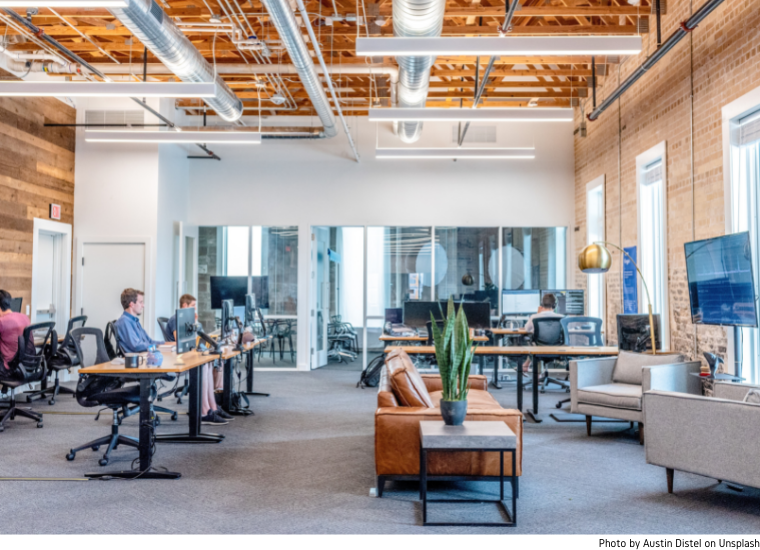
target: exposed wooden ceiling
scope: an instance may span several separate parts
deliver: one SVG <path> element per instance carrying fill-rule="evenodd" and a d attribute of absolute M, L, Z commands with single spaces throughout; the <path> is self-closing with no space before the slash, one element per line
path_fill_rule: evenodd
<path fill-rule="evenodd" d="M 341 74 L 340 67 L 354 67 L 369 64 L 396 66 L 393 58 L 360 58 L 355 55 L 356 36 L 384 36 L 393 34 L 391 0 L 319 0 L 306 3 L 325 60 L 333 72 L 333 79 L 346 112 L 353 115 L 364 115 L 371 104 L 389 105 L 390 91 L 388 78 L 378 74 Z M 288 64 L 289 57 L 259 0 L 156 0 L 177 24 L 208 23 L 213 14 L 222 14 L 222 22 L 241 27 L 245 36 L 255 36 L 266 44 L 270 55 L 238 48 L 228 32 L 210 33 L 188 28 L 185 33 L 207 60 L 219 66 L 233 64 Z M 590 56 L 500 58 L 491 73 L 482 104 L 489 106 L 526 106 L 532 100 L 542 106 L 570 106 L 587 97 L 591 70 Z M 646 29 L 651 10 L 648 0 L 635 7 L 622 0 L 523 0 L 514 18 L 511 33 L 519 35 L 630 35 Z M 124 67 L 123 77 L 141 80 L 144 48 L 138 39 L 105 9 L 41 9 L 32 22 L 88 62 Z M 222 75 L 243 101 L 249 114 L 255 114 L 259 108 L 271 115 L 312 115 L 314 110 L 296 74 L 255 75 L 243 71 Z M 476 73 L 482 74 L 488 59 L 469 57 L 439 57 L 432 73 L 428 105 L 440 107 L 471 106 L 476 83 Z M 504 20 L 505 6 L 503 0 L 447 0 L 443 35 L 495 36 Z M 34 41 L 29 40 L 7 46 L 10 52 L 32 52 L 41 49 Z M 20 34 L 4 17 L 0 22 L 0 34 L 10 37 Z M 606 75 L 607 65 L 619 59 L 597 57 L 597 74 Z M 182 100 L 177 103 L 195 113 L 202 104 L 197 100 Z M 173 75 L 150 72 L 149 79 L 167 80 Z M 328 21 L 336 10 L 343 20 Z M 148 51 L 147 63 L 160 63 Z M 278 106 L 277 95 L 286 100 Z M 360 22 L 344 20 L 358 17 Z"/>

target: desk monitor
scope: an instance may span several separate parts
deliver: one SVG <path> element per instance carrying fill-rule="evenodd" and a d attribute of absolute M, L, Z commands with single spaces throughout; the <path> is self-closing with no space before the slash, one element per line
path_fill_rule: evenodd
<path fill-rule="evenodd" d="M 11 303 L 10 308 L 12 312 L 21 313 L 22 303 L 22 297 L 11 298 Z"/>
<path fill-rule="evenodd" d="M 176 352 L 178 355 L 190 351 L 195 347 L 196 339 L 195 308 L 182 308 L 176 310 Z"/>
<path fill-rule="evenodd" d="M 253 276 L 251 279 L 251 291 L 256 297 L 258 307 L 264 309 L 270 309 L 269 299 L 268 276 Z"/>
<path fill-rule="evenodd" d="M 540 304 L 541 294 L 540 290 L 502 290 L 502 314 L 507 315 L 514 315 L 533 314 L 537 312 Z"/>
<path fill-rule="evenodd" d="M 575 290 L 565 289 L 557 290 L 547 289 L 541 291 L 541 297 L 549 293 L 554 294 L 557 304 L 555 312 L 564 315 L 584 315 L 585 311 L 585 299 L 584 290 Z"/>
<path fill-rule="evenodd" d="M 248 277 L 242 276 L 231 277 L 223 276 L 212 276 L 210 279 L 211 301 L 211 309 L 221 309 L 221 305 L 222 301 L 229 299 L 233 301 L 235 306 L 245 306 L 245 297 L 248 292 Z"/>
<path fill-rule="evenodd" d="M 403 322 L 406 326 L 414 328 L 426 328 L 426 323 L 431 321 L 431 313 L 436 320 L 442 320 L 443 316 L 440 307 L 440 303 L 436 301 L 405 301 L 403 307 Z M 445 314 L 445 307 L 443 311 Z"/>
<path fill-rule="evenodd" d="M 403 321 L 403 308 L 385 308 L 385 323 L 397 324 L 401 324 Z"/>
<path fill-rule="evenodd" d="M 469 327 L 475 329 L 487 329 L 491 328 L 491 321 L 490 317 L 491 307 L 490 302 L 486 301 L 480 301 L 476 302 L 462 302 L 460 307 L 464 307 L 464 311 Z M 447 302 L 439 302 L 445 315 L 448 306 Z M 460 302 L 454 302 L 455 312 L 459 312 Z"/>
<path fill-rule="evenodd" d="M 618 345 L 620 350 L 630 351 L 642 353 L 652 349 L 651 344 L 651 334 L 648 314 L 631 314 L 627 315 L 617 314 L 617 323 Z M 653 320 L 656 343 L 656 349 L 661 351 L 660 320 L 660 314 L 653 314 Z"/>

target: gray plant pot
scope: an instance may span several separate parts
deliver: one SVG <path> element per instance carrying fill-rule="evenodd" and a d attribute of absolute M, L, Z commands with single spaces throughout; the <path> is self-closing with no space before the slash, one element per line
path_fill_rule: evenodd
<path fill-rule="evenodd" d="M 467 400 L 457 401 L 445 401 L 443 399 L 440 403 L 441 412 L 445 425 L 458 426 L 462 425 L 465 419 L 467 410 Z"/>

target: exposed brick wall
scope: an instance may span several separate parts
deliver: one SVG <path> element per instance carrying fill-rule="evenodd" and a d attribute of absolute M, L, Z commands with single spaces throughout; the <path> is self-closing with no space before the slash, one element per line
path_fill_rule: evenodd
<path fill-rule="evenodd" d="M 636 157 L 662 141 L 666 141 L 667 161 L 667 229 L 671 348 L 695 357 L 705 350 L 725 354 L 726 334 L 723 328 L 700 326 L 696 331 L 697 349 L 695 354 L 695 327 L 691 324 L 685 274 L 684 242 L 725 234 L 722 126 L 720 108 L 760 86 L 760 11 L 756 0 L 730 0 L 723 4 L 594 122 L 588 122 L 587 138 L 575 137 L 576 181 L 576 244 L 578 253 L 586 241 L 586 184 L 604 173 L 605 177 L 606 239 L 623 247 L 637 245 Z M 645 35 L 645 50 L 641 55 L 628 58 L 618 65 L 609 65 L 606 78 L 600 79 L 598 101 L 602 100 L 654 50 L 655 32 Z M 621 260 L 619 251 L 613 250 L 613 270 L 606 276 L 608 341 L 614 342 L 616 333 L 615 315 L 621 311 Z M 669 36 L 690 14 L 690 1 L 670 0 L 662 21 L 663 39 Z M 586 288 L 586 276 L 576 270 L 576 287 Z M 693 74 L 693 166 L 692 161 L 691 80 Z M 583 115 L 576 109 L 576 128 Z M 694 0 L 695 9 L 704 3 L 700 0 Z M 591 110 L 590 100 L 585 107 L 586 114 Z"/>

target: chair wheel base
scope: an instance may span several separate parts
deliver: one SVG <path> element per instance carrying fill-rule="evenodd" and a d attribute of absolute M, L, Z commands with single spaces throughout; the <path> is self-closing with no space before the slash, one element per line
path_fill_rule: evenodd
<path fill-rule="evenodd" d="M 66 459 L 69 461 L 73 461 L 74 460 L 76 455 L 75 454 L 74 452 L 71 452 L 66 455 Z"/>
<path fill-rule="evenodd" d="M 99 465 L 102 466 L 106 466 L 109 462 L 109 460 L 107 459 L 100 459 L 99 461 Z"/>
<path fill-rule="evenodd" d="M 37 428 L 43 428 L 43 424 L 44 423 L 41 422 L 37 423 Z"/>

